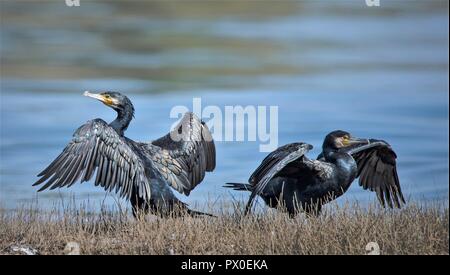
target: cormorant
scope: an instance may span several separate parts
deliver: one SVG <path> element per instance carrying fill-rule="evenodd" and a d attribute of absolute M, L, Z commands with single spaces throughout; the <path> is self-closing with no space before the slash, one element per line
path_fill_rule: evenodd
<path fill-rule="evenodd" d="M 291 217 L 295 216 L 299 211 L 303 211 L 310 215 L 319 215 L 322 205 L 337 198 L 345 193 L 355 178 L 359 178 L 359 183 L 363 188 L 376 192 L 379 201 L 385 208 L 385 202 L 390 207 L 400 208 L 405 202 L 400 186 L 396 165 L 396 155 L 389 144 L 385 141 L 372 139 L 362 139 L 353 137 L 347 132 L 339 130 L 330 133 L 326 136 L 322 148 L 322 152 L 316 160 L 308 158 L 305 154 L 312 149 L 312 145 L 302 142 L 288 144 L 280 147 L 268 155 L 250 177 L 249 184 L 243 183 L 228 183 L 224 186 L 242 191 L 250 191 L 251 194 L 244 213 L 248 213 L 251 209 L 253 201 L 257 195 L 263 198 L 266 204 L 274 208 L 280 206 L 287 210 Z"/>
<path fill-rule="evenodd" d="M 188 112 L 170 133 L 152 142 L 141 142 L 133 141 L 123 135 L 134 115 L 134 108 L 130 100 L 125 96 L 117 92 L 105 92 L 96 94 L 86 91 L 83 95 L 97 99 L 117 112 L 117 118 L 109 124 L 99 118 L 89 121 L 76 130 L 71 141 L 57 158 L 44 170 L 39 175 L 40 179 L 32 186 L 44 184 L 38 191 L 48 188 L 53 189 L 65 186 L 69 187 L 79 180 L 83 182 L 91 180 L 96 170 L 95 185 L 99 185 L 108 191 L 113 191 L 130 200 L 135 218 L 139 210 L 165 216 L 173 214 L 175 208 L 186 211 L 191 215 L 206 214 L 191 210 L 173 194 L 171 187 L 181 193 L 188 195 L 203 179 L 206 173 L 214 170 L 216 163 L 215 145 L 208 127 L 192 113 Z"/>

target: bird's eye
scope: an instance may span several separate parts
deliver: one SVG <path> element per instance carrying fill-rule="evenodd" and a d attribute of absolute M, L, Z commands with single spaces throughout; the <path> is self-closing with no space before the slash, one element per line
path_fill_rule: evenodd
<path fill-rule="evenodd" d="M 104 95 L 105 98 L 109 99 L 110 97 L 110 95 Z"/>

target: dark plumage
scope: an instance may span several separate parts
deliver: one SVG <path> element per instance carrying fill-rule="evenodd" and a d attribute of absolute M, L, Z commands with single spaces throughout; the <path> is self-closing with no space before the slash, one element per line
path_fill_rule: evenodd
<path fill-rule="evenodd" d="M 379 200 L 383 206 L 396 207 L 400 208 L 405 201 L 401 190 L 396 168 L 396 155 L 388 143 L 384 141 L 372 139 L 360 139 L 352 137 L 349 133 L 340 130 L 329 133 L 324 140 L 321 153 L 316 160 L 310 159 L 305 155 L 313 146 L 305 143 L 293 143 L 282 146 L 268 155 L 250 177 L 249 184 L 243 183 L 227 183 L 225 187 L 241 191 L 250 191 L 251 193 L 245 212 L 248 213 L 256 196 L 262 197 L 266 204 L 273 207 L 283 206 L 292 217 L 301 210 L 309 214 L 319 214 L 323 204 L 335 199 L 345 193 L 355 178 L 359 177 L 359 182 L 362 187 L 376 192 Z"/>
<path fill-rule="evenodd" d="M 65 186 L 69 187 L 79 180 L 83 182 L 88 181 L 96 174 L 94 183 L 101 186 L 108 191 L 114 191 L 132 202 L 134 216 L 139 209 L 166 216 L 171 214 L 176 207 L 193 215 L 205 214 L 188 209 L 186 205 L 176 198 L 170 187 L 184 194 L 189 195 L 190 191 L 203 180 L 206 172 L 213 171 L 216 163 L 214 142 L 207 126 L 192 113 L 186 113 L 177 126 L 167 135 L 152 142 L 136 142 L 124 136 L 124 132 L 127 128 L 134 115 L 134 109 L 131 102 L 127 97 L 116 92 L 108 92 L 97 94 L 85 92 L 86 96 L 95 98 L 117 111 L 117 118 L 109 124 L 101 119 L 96 119 L 89 121 L 76 130 L 71 141 L 57 158 L 44 170 L 39 175 L 40 179 L 33 185 L 43 184 L 39 191 L 49 188 L 53 189 Z"/>

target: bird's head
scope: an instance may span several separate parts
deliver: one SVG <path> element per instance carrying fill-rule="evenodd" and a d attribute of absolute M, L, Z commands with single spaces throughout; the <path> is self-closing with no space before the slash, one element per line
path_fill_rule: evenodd
<path fill-rule="evenodd" d="M 105 105 L 110 107 L 119 112 L 130 112 L 134 115 L 134 108 L 130 100 L 125 96 L 120 93 L 116 92 L 109 91 L 100 93 L 99 94 L 88 92 L 90 91 L 85 91 L 83 96 L 87 96 L 98 100 L 105 104 Z"/>
<path fill-rule="evenodd" d="M 371 142 L 367 139 L 363 139 L 354 137 L 348 132 L 340 130 L 336 130 L 328 134 L 325 139 L 322 147 L 324 151 L 340 151 L 343 149 L 352 149 L 361 146 L 366 145 Z"/>

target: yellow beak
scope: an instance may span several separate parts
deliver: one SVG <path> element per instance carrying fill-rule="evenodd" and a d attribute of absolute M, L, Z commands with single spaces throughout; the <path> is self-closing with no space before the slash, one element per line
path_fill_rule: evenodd
<path fill-rule="evenodd" d="M 93 98 L 98 100 L 109 106 L 111 106 L 113 102 L 112 99 L 104 97 L 104 96 L 100 94 L 91 93 L 88 91 L 86 91 L 82 94 L 85 96 Z"/>

